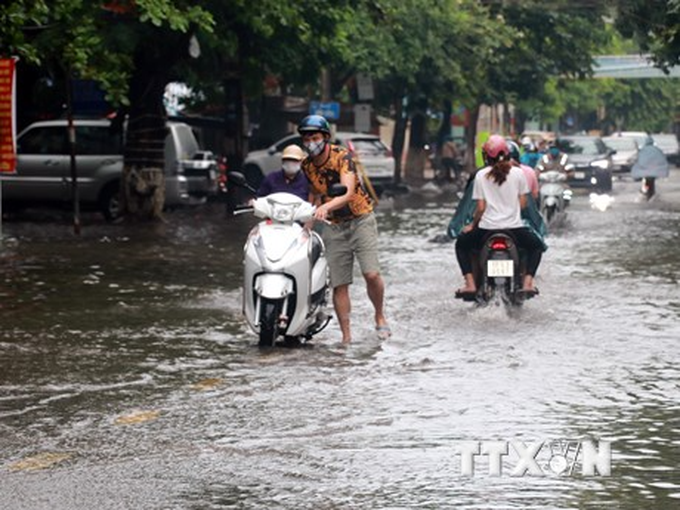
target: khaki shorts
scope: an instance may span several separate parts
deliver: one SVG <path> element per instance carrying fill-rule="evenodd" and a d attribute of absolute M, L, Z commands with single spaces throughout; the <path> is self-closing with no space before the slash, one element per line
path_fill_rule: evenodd
<path fill-rule="evenodd" d="M 329 268 L 331 287 L 335 287 L 353 283 L 354 258 L 358 260 L 362 274 L 380 271 L 378 256 L 378 234 L 376 218 L 373 212 L 360 217 L 337 224 L 323 226 L 322 236 L 326 249 L 326 256 Z"/>

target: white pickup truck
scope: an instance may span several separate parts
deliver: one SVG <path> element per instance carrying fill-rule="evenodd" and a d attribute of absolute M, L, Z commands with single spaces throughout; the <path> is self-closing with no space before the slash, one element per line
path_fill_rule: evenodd
<path fill-rule="evenodd" d="M 52 205 L 71 203 L 71 172 L 67 125 L 67 120 L 35 122 L 23 130 L 17 137 L 17 161 L 16 174 L 2 175 L 2 196 L 3 206 Z M 78 118 L 74 123 L 76 134 L 76 166 L 79 198 L 83 207 L 97 207 L 108 221 L 116 219 L 121 214 L 119 194 L 123 167 L 123 143 L 119 136 L 112 133 L 110 120 L 106 119 L 87 120 Z M 164 145 L 165 206 L 197 205 L 205 202 L 208 196 L 217 193 L 217 162 L 211 154 L 200 150 L 198 143 L 190 127 L 182 123 L 167 123 L 168 132 Z"/>

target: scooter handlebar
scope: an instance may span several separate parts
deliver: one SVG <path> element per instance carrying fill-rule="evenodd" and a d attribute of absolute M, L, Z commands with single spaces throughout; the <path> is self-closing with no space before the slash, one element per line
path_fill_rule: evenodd
<path fill-rule="evenodd" d="M 234 215 L 238 215 L 248 213 L 253 211 L 254 209 L 252 205 L 239 205 L 234 208 L 233 213 Z"/>

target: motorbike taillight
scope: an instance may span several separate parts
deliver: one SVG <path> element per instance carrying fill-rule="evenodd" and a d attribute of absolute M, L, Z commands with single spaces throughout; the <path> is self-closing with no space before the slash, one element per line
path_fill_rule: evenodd
<path fill-rule="evenodd" d="M 493 239 L 490 245 L 490 249 L 496 251 L 508 250 L 508 244 L 506 239 L 502 238 L 496 238 L 498 239 Z"/>

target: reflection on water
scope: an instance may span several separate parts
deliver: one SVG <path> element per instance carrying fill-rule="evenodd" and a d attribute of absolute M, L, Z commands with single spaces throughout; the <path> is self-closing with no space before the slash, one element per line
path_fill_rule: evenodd
<path fill-rule="evenodd" d="M 57 224 L 9 223 L 0 262 L 0 507 L 16 509 L 145 508 L 520 508 L 677 508 L 679 498 L 680 420 L 677 356 L 680 327 L 678 212 L 658 205 L 634 203 L 632 183 L 616 183 L 617 200 L 604 211 L 592 210 L 587 196 L 576 196 L 565 226 L 553 234 L 539 274 L 540 296 L 512 314 L 501 307 L 477 308 L 451 297 L 460 280 L 455 266 L 454 245 L 426 242 L 444 230 L 452 209 L 446 201 L 398 199 L 380 204 L 381 242 L 393 338 L 383 344 L 375 339 L 363 284 L 352 286 L 356 344 L 342 350 L 336 324 L 324 332 L 311 348 L 259 351 L 240 314 L 241 247 L 253 219 L 242 217 L 226 220 L 216 211 L 171 214 L 167 225 L 91 226 L 77 239 Z M 463 441 L 541 441 L 586 438 L 613 440 L 612 477 L 489 475 L 483 462 L 473 477 L 463 475 L 456 449 Z"/>

